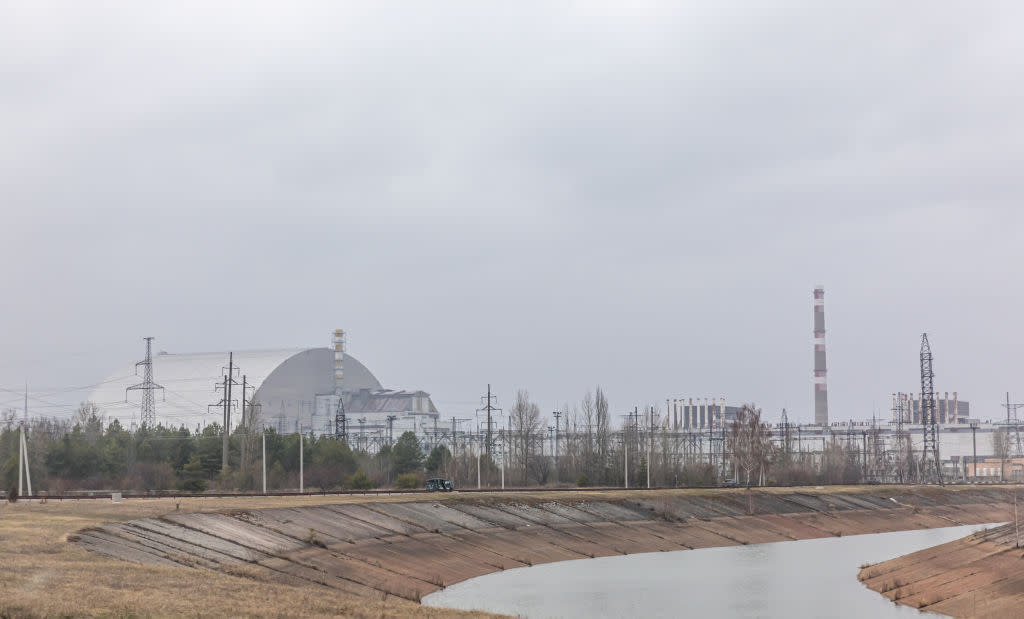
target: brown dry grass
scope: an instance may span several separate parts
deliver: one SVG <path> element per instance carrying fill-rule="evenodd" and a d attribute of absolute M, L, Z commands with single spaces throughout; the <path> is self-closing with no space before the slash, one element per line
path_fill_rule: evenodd
<path fill-rule="evenodd" d="M 485 615 L 422 607 L 410 601 L 390 597 L 385 600 L 367 600 L 325 587 L 318 588 L 257 581 L 245 577 L 243 569 L 237 576 L 207 570 L 137 565 L 91 553 L 66 540 L 80 529 L 109 522 L 151 517 L 175 512 L 212 511 L 378 500 L 409 500 L 409 497 L 301 497 L 226 499 L 161 499 L 131 500 L 116 504 L 106 501 L 96 501 L 0 504 L 0 613 L 1 617 L 102 615 L 109 616 L 319 616 L 392 617 L 417 615 L 428 617 Z"/>

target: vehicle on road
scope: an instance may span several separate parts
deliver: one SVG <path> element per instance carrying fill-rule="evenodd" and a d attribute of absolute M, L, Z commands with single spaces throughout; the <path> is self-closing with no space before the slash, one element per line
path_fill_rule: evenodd
<path fill-rule="evenodd" d="M 722 482 L 721 487 L 726 488 L 738 488 L 739 486 L 736 480 L 729 478 L 731 479 L 726 479 Z"/>
<path fill-rule="evenodd" d="M 428 491 L 453 491 L 453 486 L 450 480 L 439 478 L 426 479 L 425 488 Z"/>

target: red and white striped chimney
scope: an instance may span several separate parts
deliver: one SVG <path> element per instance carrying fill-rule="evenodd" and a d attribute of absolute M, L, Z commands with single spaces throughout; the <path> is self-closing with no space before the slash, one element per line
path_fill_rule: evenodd
<path fill-rule="evenodd" d="M 813 333 L 814 341 L 814 390 L 815 412 L 814 420 L 816 425 L 828 426 L 827 384 L 826 377 L 827 373 L 825 343 L 824 290 L 822 286 L 817 286 L 813 293 L 814 329 Z"/>

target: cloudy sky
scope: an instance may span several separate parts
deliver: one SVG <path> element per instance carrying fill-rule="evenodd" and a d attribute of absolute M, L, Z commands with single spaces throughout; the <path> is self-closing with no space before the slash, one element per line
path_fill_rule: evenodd
<path fill-rule="evenodd" d="M 0 381 L 0 406 L 13 406 L 28 379 L 36 411 L 64 414 L 80 394 L 69 389 L 94 383 L 143 355 L 142 336 L 154 335 L 161 350 L 188 352 L 327 345 L 334 327 L 350 332 L 350 350 L 389 386 L 427 389 L 446 415 L 471 412 L 490 382 L 505 405 L 524 387 L 547 412 L 601 384 L 617 412 L 674 397 L 724 396 L 732 403 L 755 401 L 772 418 L 785 406 L 792 421 L 813 419 L 811 290 L 826 286 L 831 417 L 843 420 L 887 413 L 891 391 L 919 389 L 919 334 L 928 331 L 935 354 L 936 388 L 960 393 L 981 418 L 997 417 L 1006 390 L 1024 395 L 1021 372 L 1024 152 L 1023 10 L 1017 2 L 810 2 L 346 3 L 50 3 L 4 2 L 0 12 Z"/>

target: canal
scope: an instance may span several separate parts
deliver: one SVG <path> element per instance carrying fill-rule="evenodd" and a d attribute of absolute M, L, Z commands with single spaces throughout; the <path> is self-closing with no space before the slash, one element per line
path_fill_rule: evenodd
<path fill-rule="evenodd" d="M 856 578 L 861 564 L 875 563 L 964 537 L 993 524 L 691 550 L 584 559 L 509 570 L 471 579 L 425 597 L 423 605 L 471 610 L 475 609 L 526 617 L 800 617 L 922 617 L 919 611 L 895 604 L 863 586 Z"/>

